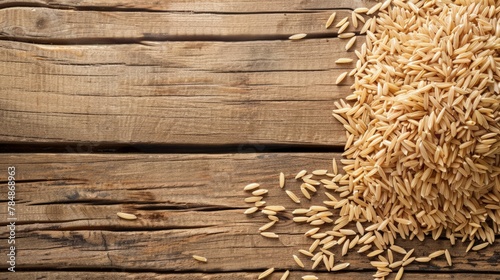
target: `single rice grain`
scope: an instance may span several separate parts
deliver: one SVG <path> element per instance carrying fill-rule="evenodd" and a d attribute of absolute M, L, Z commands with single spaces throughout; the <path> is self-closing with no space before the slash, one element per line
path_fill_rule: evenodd
<path fill-rule="evenodd" d="M 348 72 L 344 72 L 340 74 L 337 78 L 335 82 L 336 85 L 337 83 L 337 85 L 341 83 L 344 79 L 347 76 Z"/>
<path fill-rule="evenodd" d="M 348 39 L 353 37 L 357 34 L 351 32 L 349 33 L 343 33 L 338 35 L 338 38 L 343 39 Z"/>
<path fill-rule="evenodd" d="M 300 34 L 295 34 L 290 36 L 289 39 L 290 40 L 299 40 L 304 38 L 308 35 L 305 33 L 298 33 Z"/>
<path fill-rule="evenodd" d="M 258 189 L 260 190 L 256 190 L 252 192 L 252 195 L 255 196 L 260 196 L 268 193 L 268 190 L 266 189 Z"/>
<path fill-rule="evenodd" d="M 254 203 L 259 201 L 263 199 L 263 197 L 261 196 L 253 196 L 251 197 L 247 197 L 243 200 L 247 203 Z"/>
<path fill-rule="evenodd" d="M 445 249 L 445 254 L 448 265 L 448 266 L 452 266 L 452 261 L 451 256 L 448 250 L 449 249 Z"/>
<path fill-rule="evenodd" d="M 340 28 L 339 27 L 338 34 L 342 34 L 348 27 L 350 23 L 348 22 L 344 23 Z"/>
<path fill-rule="evenodd" d="M 300 203 L 300 199 L 291 191 L 287 190 L 285 191 L 287 195 L 288 195 L 290 199 L 296 203 Z"/>
<path fill-rule="evenodd" d="M 257 210 L 258 212 L 258 207 L 253 207 L 246 209 L 244 212 L 244 214 L 251 214 L 256 212 Z"/>
<path fill-rule="evenodd" d="M 353 46 L 356 41 L 357 37 L 352 37 L 346 44 L 345 46 L 345 50 L 348 51 L 349 51 L 349 49 Z"/>
<path fill-rule="evenodd" d="M 445 250 L 439 250 L 437 251 L 436 251 L 430 254 L 428 257 L 432 259 L 436 258 L 444 254 L 445 254 Z"/>
<path fill-rule="evenodd" d="M 274 272 L 274 267 L 273 267 L 271 268 L 270 268 L 263 272 L 258 276 L 258 279 L 263 279 L 265 278 Z"/>
<path fill-rule="evenodd" d="M 342 26 L 347 22 L 348 22 L 349 18 L 347 17 L 344 18 L 338 22 L 338 23 L 334 26 L 338 28 Z"/>
<path fill-rule="evenodd" d="M 344 64 L 353 62 L 353 59 L 349 58 L 340 58 L 336 60 L 335 63 L 338 64 Z"/>
<path fill-rule="evenodd" d="M 395 280 L 401 280 L 403 276 L 404 271 L 404 267 L 401 267 L 398 271 L 394 279 Z"/>
<path fill-rule="evenodd" d="M 253 190 L 259 187 L 261 185 L 257 183 L 253 183 L 246 185 L 244 188 L 245 191 L 248 191 Z"/>
<path fill-rule="evenodd" d="M 400 254 L 407 254 L 407 251 L 403 248 L 397 245 L 391 245 L 390 248 L 391 250 Z"/>
<path fill-rule="evenodd" d="M 279 238 L 279 237 L 276 233 L 272 232 L 261 232 L 261 235 L 268 238 Z"/>
<path fill-rule="evenodd" d="M 483 242 L 485 243 L 482 243 L 472 247 L 473 252 L 474 251 L 478 251 L 483 249 L 487 247 L 490 244 L 487 242 Z"/>
<path fill-rule="evenodd" d="M 259 231 L 264 231 L 272 227 L 276 222 L 277 221 L 273 221 L 269 222 L 259 228 Z"/>
<path fill-rule="evenodd" d="M 202 262 L 207 262 L 207 258 L 202 256 L 195 255 L 191 256 L 196 260 Z"/>
<path fill-rule="evenodd" d="M 336 12 L 333 12 L 329 17 L 326 22 L 325 24 L 325 28 L 328 29 L 331 25 L 335 19 L 336 15 Z"/>
<path fill-rule="evenodd" d="M 289 270 L 286 270 L 285 272 L 280 279 L 281 280 L 287 280 L 288 277 L 290 273 Z"/>
<path fill-rule="evenodd" d="M 340 263 L 342 264 L 338 264 L 332 267 L 331 271 L 337 271 L 342 270 L 346 268 L 351 264 L 349 263 Z"/>
<path fill-rule="evenodd" d="M 121 212 L 117 212 L 116 214 L 119 218 L 127 220 L 136 220 L 137 218 L 137 216 L 133 214 Z"/>
<path fill-rule="evenodd" d="M 307 174 L 307 170 L 302 170 L 296 174 L 295 178 L 296 180 L 301 178 Z"/>
<path fill-rule="evenodd" d="M 423 263 L 431 261 L 431 258 L 429 257 L 419 257 L 415 259 L 415 261 Z"/>
<path fill-rule="evenodd" d="M 273 211 L 278 212 L 286 210 L 287 209 L 283 206 L 277 205 L 272 205 L 270 206 L 266 206 L 264 209 Z"/>
<path fill-rule="evenodd" d="M 260 207 L 265 205 L 266 203 L 266 201 L 259 200 L 261 201 L 256 201 L 255 203 L 255 207 Z"/>
<path fill-rule="evenodd" d="M 309 257 L 313 257 L 313 254 L 310 252 L 306 250 L 302 249 L 298 250 L 300 253 L 304 255 Z"/>
<path fill-rule="evenodd" d="M 302 268 L 304 268 L 304 264 L 303 263 L 299 258 L 298 256 L 294 255 L 292 255 L 294 260 L 297 264 L 299 266 Z"/>

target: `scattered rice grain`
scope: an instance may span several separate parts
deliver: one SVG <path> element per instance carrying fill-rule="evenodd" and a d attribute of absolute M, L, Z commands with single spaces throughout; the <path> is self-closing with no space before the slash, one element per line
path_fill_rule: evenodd
<path fill-rule="evenodd" d="M 261 235 L 268 238 L 279 238 L 279 237 L 276 233 L 272 232 L 261 232 Z"/>
<path fill-rule="evenodd" d="M 137 216 L 133 214 L 121 212 L 117 212 L 116 214 L 119 218 L 127 220 L 136 220 L 137 218 Z"/>
<path fill-rule="evenodd" d="M 330 27 L 334 20 L 336 16 L 336 12 L 333 12 L 329 17 L 325 24 L 325 28 L 328 29 Z"/>
<path fill-rule="evenodd" d="M 263 272 L 258 276 L 258 279 L 263 279 L 265 278 L 274 272 L 274 267 L 273 267 L 271 268 L 270 268 Z"/>
<path fill-rule="evenodd" d="M 207 258 L 205 257 L 200 256 L 196 255 L 191 256 L 196 260 L 202 262 L 207 262 Z"/>
<path fill-rule="evenodd" d="M 253 190 L 259 187 L 261 185 L 257 183 L 253 183 L 246 185 L 244 188 L 245 191 L 248 191 Z"/>
<path fill-rule="evenodd" d="M 298 33 L 300 34 L 295 34 L 290 36 L 289 39 L 290 40 L 299 40 L 304 38 L 308 35 L 305 33 Z"/>

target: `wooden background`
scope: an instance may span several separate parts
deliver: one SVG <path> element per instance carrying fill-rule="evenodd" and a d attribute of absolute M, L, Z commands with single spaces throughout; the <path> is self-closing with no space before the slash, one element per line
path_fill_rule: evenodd
<path fill-rule="evenodd" d="M 268 279 L 279 279 L 284 270 L 292 270 L 290 280 L 314 273 L 322 279 L 370 279 L 374 271 L 366 258 L 354 252 L 336 259 L 352 263 L 346 272 L 331 274 L 324 270 L 298 269 L 291 257 L 298 249 L 308 247 L 311 242 L 301 234 L 307 228 L 293 224 L 290 213 L 282 214 L 275 230 L 280 236 L 279 241 L 261 238 L 257 230 L 267 219 L 261 216 L 247 217 L 241 213 L 245 208 L 243 186 L 256 181 L 269 188 L 268 203 L 295 207 L 277 186 L 279 171 L 286 174 L 289 189 L 299 187 L 292 176 L 301 169 L 327 169 L 333 157 L 339 158 L 345 139 L 345 129 L 330 116 L 334 101 L 349 94 L 349 82 L 339 86 L 334 85 L 335 77 L 353 65 L 340 67 L 333 62 L 340 57 L 354 57 L 354 53 L 342 51 L 346 40 L 337 39 L 335 29 L 324 29 L 324 23 L 333 11 L 337 11 L 337 22 L 358 7 L 374 5 L 371 0 L 198 0 L 149 1 L 145 0 L 0 0 L 0 181 L 6 185 L 7 166 L 16 166 L 17 256 L 16 273 L 6 273 L 7 221 L 5 187 L 0 195 L 1 279 L 254 279 L 269 266 L 280 271 Z M 500 279 L 498 246 L 465 255 L 465 246 L 459 242 L 450 249 L 455 266 L 448 268 L 443 258 L 429 264 L 409 266 L 404 279 Z M 418 256 L 449 246 L 449 240 L 397 242 L 406 248 L 415 247 Z M 136 213 L 138 221 L 127 221 L 116 218 L 117 211 Z M 294 33 L 309 33 L 305 40 L 293 42 L 286 39 Z M 196 263 L 191 254 L 207 256 L 208 263 Z M 361 45 L 364 36 L 359 36 L 357 46 Z"/>

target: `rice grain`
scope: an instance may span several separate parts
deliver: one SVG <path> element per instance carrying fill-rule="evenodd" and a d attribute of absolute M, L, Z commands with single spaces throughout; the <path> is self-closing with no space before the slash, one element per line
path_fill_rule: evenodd
<path fill-rule="evenodd" d="M 247 209 L 244 211 L 244 214 L 251 214 L 256 212 L 257 210 L 258 212 L 258 208 L 256 207 L 252 207 Z"/>
<path fill-rule="evenodd" d="M 338 23 L 334 26 L 338 28 L 342 26 L 347 22 L 348 22 L 349 18 L 347 17 L 344 18 L 338 22 Z"/>
<path fill-rule="evenodd" d="M 288 195 L 290 199 L 296 203 L 300 203 L 300 199 L 291 191 L 287 190 L 285 191 L 287 195 Z"/>
<path fill-rule="evenodd" d="M 415 261 L 423 263 L 431 261 L 431 258 L 429 257 L 418 257 L 420 258 L 416 258 Z"/>
<path fill-rule="evenodd" d="M 346 268 L 351 264 L 349 263 L 340 263 L 342 264 L 338 264 L 333 267 L 332 267 L 331 271 L 337 271 L 342 270 Z"/>
<path fill-rule="evenodd" d="M 260 186 L 260 184 L 256 183 L 251 183 L 247 185 L 244 188 L 245 192 L 246 191 L 254 190 Z"/>
<path fill-rule="evenodd" d="M 337 84 L 337 85 L 341 83 L 344 79 L 347 76 L 348 72 L 344 72 L 340 74 L 337 78 L 335 84 Z"/>
<path fill-rule="evenodd" d="M 449 249 L 445 249 L 445 254 L 448 265 L 448 266 L 452 266 L 452 261 L 451 256 L 448 250 Z"/>
<path fill-rule="evenodd" d="M 338 64 L 343 64 L 350 63 L 354 60 L 350 58 L 340 58 L 336 60 L 335 63 Z"/>
<path fill-rule="evenodd" d="M 308 35 L 305 33 L 298 33 L 300 34 L 295 34 L 290 36 L 289 39 L 290 40 L 299 40 L 304 38 Z"/>
<path fill-rule="evenodd" d="M 278 212 L 286 210 L 287 209 L 283 206 L 277 205 L 273 205 L 271 206 L 267 206 L 263 209 L 268 210 L 269 210 L 273 211 Z"/>
<path fill-rule="evenodd" d="M 350 23 L 348 22 L 346 22 L 339 28 L 338 33 L 338 34 L 342 34 L 348 27 Z"/>
<path fill-rule="evenodd" d="M 344 50 L 349 51 L 352 46 L 353 46 L 356 41 L 357 37 L 353 37 L 346 43 L 345 48 L 346 49 Z"/>
<path fill-rule="evenodd" d="M 254 203 L 259 201 L 263 199 L 263 197 L 261 196 L 253 196 L 251 197 L 247 197 L 243 200 L 247 203 Z"/>
<path fill-rule="evenodd" d="M 302 268 L 304 268 L 304 264 L 303 263 L 298 257 L 299 256 L 293 255 L 293 258 L 294 260 L 297 264 L 298 265 Z"/>
<path fill-rule="evenodd" d="M 351 32 L 349 33 L 343 33 L 338 35 L 338 38 L 343 39 L 348 39 L 353 37 L 357 34 Z"/>
<path fill-rule="evenodd" d="M 391 250 L 400 254 L 407 254 L 407 251 L 403 248 L 397 245 L 391 245 L 390 248 Z"/>
<path fill-rule="evenodd" d="M 401 267 L 398 271 L 396 275 L 394 280 L 401 280 L 403 276 L 404 271 L 404 267 Z"/>
<path fill-rule="evenodd" d="M 288 277 L 290 273 L 289 270 L 286 270 L 285 272 L 280 279 L 281 280 L 286 280 Z"/>
<path fill-rule="evenodd" d="M 276 222 L 277 221 L 273 221 L 269 222 L 259 228 L 259 231 L 264 231 L 272 227 Z"/>
<path fill-rule="evenodd" d="M 270 268 L 263 272 L 258 276 L 258 279 L 263 279 L 265 278 L 274 272 L 274 267 L 273 267 L 271 268 Z"/>
<path fill-rule="evenodd" d="M 307 170 L 301 170 L 300 173 L 299 171 L 295 177 L 296 180 L 301 178 L 307 174 Z"/>
<path fill-rule="evenodd" d="M 137 216 L 133 214 L 121 212 L 117 212 L 116 214 L 119 218 L 127 220 L 136 220 L 137 218 Z"/>
<path fill-rule="evenodd" d="M 487 247 L 490 244 L 487 242 L 483 242 L 485 243 L 482 243 L 472 247 L 473 252 L 474 251 L 478 251 Z"/>
<path fill-rule="evenodd" d="M 445 254 L 445 250 L 440 250 L 436 251 L 430 254 L 429 257 L 429 258 L 433 259 L 438 257 L 444 254 Z"/>
<path fill-rule="evenodd" d="M 193 258 L 198 261 L 203 262 L 207 262 L 207 258 L 205 257 L 200 256 L 196 255 L 192 255 Z"/>
<path fill-rule="evenodd" d="M 252 192 L 252 195 L 255 196 L 261 196 L 268 193 L 268 190 L 266 189 L 258 189 L 260 190 L 256 190 Z"/>
<path fill-rule="evenodd" d="M 325 24 L 325 28 L 328 29 L 331 25 L 335 19 L 336 15 L 336 12 L 333 12 L 329 17 Z"/>
<path fill-rule="evenodd" d="M 260 234 L 265 237 L 270 238 L 279 238 L 279 237 L 276 233 L 272 232 L 261 232 Z"/>

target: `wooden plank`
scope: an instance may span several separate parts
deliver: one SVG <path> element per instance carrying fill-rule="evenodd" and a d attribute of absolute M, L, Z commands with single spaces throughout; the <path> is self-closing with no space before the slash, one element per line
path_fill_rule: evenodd
<path fill-rule="evenodd" d="M 78 43 L 112 42 L 117 39 L 129 41 L 154 40 L 226 40 L 287 39 L 290 35 L 298 33 L 308 33 L 310 37 L 335 37 L 338 28 L 325 29 L 324 24 L 332 12 L 323 10 L 291 13 L 282 12 L 260 13 L 221 13 L 159 12 L 152 13 L 148 12 L 89 11 L 52 9 L 48 8 L 13 7 L 0 9 L 0 38 L 20 40 L 32 42 L 73 44 Z M 339 9 L 335 23 L 350 15 L 352 11 Z M 351 25 L 346 31 L 356 31 Z"/>
<path fill-rule="evenodd" d="M 4 89 L 0 107 L 0 141 L 15 142 L 63 143 L 70 142 L 109 143 L 191 144 L 238 144 L 243 143 L 329 145 L 342 146 L 345 142 L 344 128 L 331 115 L 334 100 L 344 97 L 349 93 L 348 83 L 340 86 L 334 85 L 335 77 L 353 65 L 336 65 L 334 61 L 341 57 L 355 57 L 353 52 L 346 53 L 336 46 L 346 42 L 339 39 L 316 39 L 298 42 L 282 41 L 214 42 L 153 42 L 143 45 L 93 45 L 77 46 L 41 45 L 1 41 L 0 46 L 0 88 Z"/>
<path fill-rule="evenodd" d="M 258 0 L 235 0 L 231 1 L 217 0 L 198 0 L 195 4 L 190 0 L 151 1 L 145 0 L 116 0 L 112 1 L 100 0 L 19 0 L 14 1 L 10 0 L 0 0 L 0 7 L 33 6 L 41 6 L 54 8 L 96 10 L 127 10 L 132 11 L 136 10 L 157 11 L 191 12 L 226 13 L 254 13 L 277 12 L 290 12 L 335 9 L 352 9 L 362 6 L 370 6 L 377 2 L 366 0 L 337 0 L 333 1 L 315 0 L 304 1 L 300 0 L 276 0 L 263 2 Z"/>
<path fill-rule="evenodd" d="M 170 279 L 186 280 L 197 279 L 211 280 L 230 279 L 257 279 L 259 272 L 245 273 L 212 273 L 208 274 L 200 273 L 178 274 L 152 273 L 109 272 L 105 273 L 99 272 L 17 272 L 9 275 L 0 276 L 2 280 L 48 279 L 55 280 L 65 280 L 70 279 L 77 280 L 84 279 L 107 280 L 138 279 L 153 279 L 157 280 Z M 441 280 L 464 279 L 462 280 L 483 279 L 499 280 L 500 276 L 481 273 L 469 273 L 433 274 L 418 272 L 405 272 L 403 279 L 420 280 L 434 279 Z M 373 272 L 365 272 L 333 273 L 322 273 L 313 273 L 320 279 L 329 279 L 334 275 L 334 279 L 339 280 L 366 279 L 372 279 Z M 298 280 L 307 273 L 302 272 L 292 271 L 287 280 Z M 279 280 L 284 271 L 278 271 L 265 279 L 270 280 Z"/>
<path fill-rule="evenodd" d="M 268 219 L 260 214 L 246 216 L 241 213 L 248 206 L 242 199 L 248 195 L 241 188 L 249 182 L 258 182 L 271 191 L 265 199 L 269 205 L 282 205 L 291 210 L 299 206 L 293 203 L 278 186 L 278 171 L 287 174 L 286 189 L 297 190 L 300 184 L 293 179 L 294 174 L 303 168 L 310 170 L 330 168 L 332 158 L 339 154 L 282 154 L 162 155 L 50 154 L 4 155 L 0 170 L 7 170 L 7 166 L 16 166 L 17 227 L 16 242 L 19 267 L 38 270 L 59 269 L 131 269 L 160 272 L 221 272 L 262 271 L 271 265 L 281 269 L 297 269 L 291 257 L 299 249 L 308 247 L 312 241 L 301 234 L 310 227 L 295 224 L 289 211 L 279 215 L 281 220 L 272 230 L 281 236 L 278 240 L 265 239 L 257 231 Z M 409 270 L 452 273 L 473 270 L 477 272 L 500 272 L 496 244 L 478 252 L 465 253 L 466 244 L 459 242 L 451 248 L 448 240 L 428 240 L 424 242 L 398 240 L 397 244 L 407 248 L 415 248 L 415 256 L 422 256 L 442 248 L 449 248 L 455 265 L 449 269 L 443 256 L 427 265 L 410 265 Z M 353 251 L 341 258 L 339 248 L 335 248 L 337 262 L 350 262 L 349 271 L 371 270 L 367 258 Z M 139 220 L 133 221 L 120 220 L 116 215 L 117 210 L 137 214 Z M 6 208 L 0 208 L 0 236 L 7 236 L 5 224 L 7 217 Z M 205 264 L 198 264 L 191 257 L 192 253 L 205 256 L 210 260 Z M 312 203 L 318 203 L 326 198 L 322 195 L 313 196 Z M 6 268 L 7 264 L 1 263 L 0 268 Z M 311 264 L 306 260 L 308 272 Z M 305 200 L 300 207 L 307 207 Z"/>

